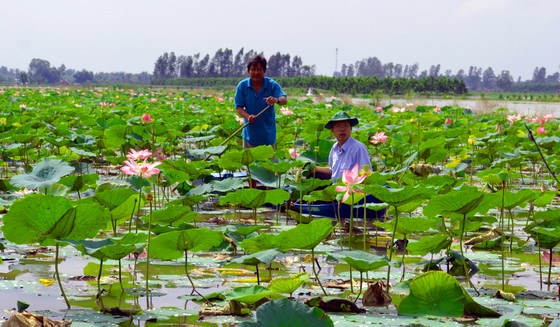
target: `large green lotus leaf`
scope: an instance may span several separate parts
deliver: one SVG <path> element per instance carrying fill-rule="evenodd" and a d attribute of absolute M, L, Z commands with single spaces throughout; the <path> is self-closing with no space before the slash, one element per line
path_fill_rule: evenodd
<path fill-rule="evenodd" d="M 210 147 L 202 149 L 189 149 L 186 151 L 187 157 L 195 159 L 202 159 L 206 157 L 208 155 L 219 155 L 225 151 L 227 147 L 225 146 L 212 146 L 214 147 Z"/>
<path fill-rule="evenodd" d="M 410 284 L 410 294 L 402 300 L 397 311 L 399 315 L 416 316 L 420 316 L 429 315 L 447 317 L 460 317 L 464 315 L 465 297 L 462 288 L 454 277 L 444 272 L 438 271 L 431 271 L 414 278 Z"/>
<path fill-rule="evenodd" d="M 267 288 L 277 293 L 286 294 L 291 294 L 298 289 L 301 285 L 307 281 L 310 277 L 308 273 L 299 273 L 292 276 L 285 276 L 277 277 L 271 280 Z"/>
<path fill-rule="evenodd" d="M 263 250 L 270 249 L 275 247 L 274 241 L 277 235 L 270 234 L 266 233 L 255 237 L 246 239 L 238 244 L 245 252 L 250 253 L 255 253 Z"/>
<path fill-rule="evenodd" d="M 278 187 L 280 176 L 276 174 L 276 173 L 261 166 L 259 161 L 258 163 L 252 164 L 249 168 L 252 178 L 258 181 L 262 184 L 267 187 L 274 188 Z"/>
<path fill-rule="evenodd" d="M 74 147 L 70 147 L 71 151 L 75 153 L 82 157 L 92 157 L 92 158 L 97 156 L 95 153 L 87 151 Z M 92 146 L 96 144 L 94 143 L 88 142 L 87 145 L 91 145 Z M 85 143 L 84 145 L 86 145 Z"/>
<path fill-rule="evenodd" d="M 170 260 L 179 258 L 184 256 L 187 251 L 197 252 L 198 251 L 206 251 L 221 244 L 223 240 L 223 233 L 219 231 L 215 231 L 205 228 L 200 228 L 196 229 L 192 229 L 168 232 L 157 236 L 152 239 L 149 245 L 150 254 L 154 257 L 164 260 Z"/>
<path fill-rule="evenodd" d="M 198 216 L 197 212 L 194 212 L 189 208 L 185 206 L 169 205 L 162 210 L 156 210 L 152 212 L 152 223 L 169 225 L 176 222 L 180 221 L 185 222 L 191 222 L 195 221 Z M 147 222 L 149 219 L 149 215 L 142 217 L 142 220 Z"/>
<path fill-rule="evenodd" d="M 225 300 L 230 301 L 236 301 L 247 304 L 252 304 L 264 298 L 270 297 L 274 292 L 267 288 L 257 285 L 242 287 L 238 287 L 225 293 Z"/>
<path fill-rule="evenodd" d="M 529 202 L 535 199 L 537 195 L 533 190 L 527 189 L 523 189 L 516 192 L 512 192 L 506 191 L 504 193 L 504 208 L 510 210 L 518 206 L 523 207 Z"/>
<path fill-rule="evenodd" d="M 272 146 L 268 145 L 264 146 L 259 146 L 251 148 L 247 148 L 242 150 L 242 158 L 241 162 L 246 166 L 250 165 L 257 160 L 264 161 L 274 157 L 274 150 Z"/>
<path fill-rule="evenodd" d="M 501 314 L 497 312 L 490 308 L 480 304 L 474 300 L 468 292 L 463 288 L 463 292 L 465 299 L 465 303 L 464 314 L 467 316 L 471 316 L 489 318 L 496 318 L 501 317 Z"/>
<path fill-rule="evenodd" d="M 270 264 L 278 255 L 284 253 L 277 249 L 270 249 L 262 251 L 256 253 L 244 255 L 240 257 L 231 260 L 231 262 L 255 266 L 261 263 Z"/>
<path fill-rule="evenodd" d="M 266 191 L 253 188 L 249 188 L 247 189 L 241 189 L 234 191 L 236 192 L 229 193 L 225 196 L 220 196 L 220 204 L 223 205 L 227 204 L 240 205 L 250 208 L 257 208 L 263 206 L 266 200 Z"/>
<path fill-rule="evenodd" d="M 280 162 L 267 161 L 259 162 L 259 166 L 263 168 L 273 172 L 280 175 L 285 173 L 289 171 L 290 169 L 298 167 L 302 163 L 298 161 L 293 161 L 289 160 L 291 161 L 278 161 Z"/>
<path fill-rule="evenodd" d="M 377 185 L 371 185 L 363 188 L 363 191 L 374 196 L 382 202 L 388 203 L 389 205 L 398 207 L 412 201 L 414 201 L 420 198 L 427 198 L 431 196 L 434 191 L 430 189 L 420 186 L 408 186 L 399 189 L 395 188 L 388 188 L 383 186 Z"/>
<path fill-rule="evenodd" d="M 298 183 L 293 182 L 289 184 L 295 187 L 292 191 L 292 199 L 300 199 L 300 195 L 305 195 L 314 190 L 327 186 L 331 185 L 331 187 L 326 188 L 330 190 L 329 194 L 323 194 L 327 197 L 327 201 L 334 200 L 338 192 L 335 191 L 336 185 L 333 185 L 331 179 L 327 180 L 323 180 L 316 178 L 309 178 L 305 179 L 301 179 Z M 312 201 L 323 200 L 323 199 L 318 198 L 316 199 L 310 199 L 307 201 Z"/>
<path fill-rule="evenodd" d="M 105 191 L 96 193 L 94 197 L 86 199 L 89 201 L 93 201 L 96 202 L 112 211 L 127 202 L 133 196 L 139 193 L 130 188 L 119 188 L 117 189 L 112 189 Z M 129 212 L 129 217 L 132 210 L 132 206 Z"/>
<path fill-rule="evenodd" d="M 550 209 L 552 210 L 536 211 L 535 214 L 535 219 L 538 220 L 550 221 L 555 220 L 560 220 L 560 209 Z"/>
<path fill-rule="evenodd" d="M 442 147 L 445 143 L 445 137 L 441 136 L 440 137 L 432 138 L 428 140 L 422 142 L 419 146 L 419 151 L 422 152 L 427 149 L 433 148 L 437 148 Z"/>
<path fill-rule="evenodd" d="M 118 223 L 130 219 L 132 212 L 139 206 L 138 201 L 139 197 L 139 193 L 130 188 L 120 188 L 118 189 L 113 189 L 97 193 L 94 197 L 88 198 L 83 201 L 88 202 L 92 202 L 99 203 L 100 205 L 109 209 L 111 216 L 111 220 Z M 144 206 L 144 201 L 140 200 L 140 206 Z"/>
<path fill-rule="evenodd" d="M 14 176 L 10 180 L 11 184 L 17 187 L 25 187 L 29 189 L 35 189 L 48 186 L 57 183 L 60 179 L 62 177 L 73 172 L 74 168 L 67 163 L 61 160 L 53 160 L 46 158 L 35 165 L 31 173 L 27 174 L 26 173 Z"/>
<path fill-rule="evenodd" d="M 327 218 L 322 218 L 311 221 L 309 224 L 300 224 L 289 230 L 281 232 L 273 241 L 276 247 L 280 248 L 282 250 L 286 251 L 294 249 L 300 249 L 311 250 L 313 249 L 328 236 L 332 233 L 334 227 L 332 224 L 332 220 Z"/>
<path fill-rule="evenodd" d="M 400 217 L 398 223 L 396 232 L 405 235 L 409 235 L 415 232 L 425 232 L 432 228 L 435 229 L 439 221 L 433 219 L 420 217 L 416 218 L 406 217 Z M 389 231 L 394 232 L 395 221 L 390 221 L 379 225 L 385 228 Z"/>
<path fill-rule="evenodd" d="M 556 246 L 560 241 L 560 234 L 554 234 L 554 230 L 560 228 L 560 220 L 555 218 L 560 211 L 556 209 L 552 210 L 549 210 L 536 213 L 536 217 L 541 217 L 539 218 L 544 220 L 537 222 L 533 222 L 524 228 L 525 231 L 530 234 L 532 238 L 536 241 L 538 245 L 547 249 L 550 249 Z"/>
<path fill-rule="evenodd" d="M 290 199 L 290 193 L 283 189 L 274 189 L 270 190 L 266 190 L 266 196 L 265 203 L 276 205 L 277 205 L 281 204 Z"/>
<path fill-rule="evenodd" d="M 558 195 L 558 191 L 543 191 L 545 192 L 540 192 L 537 196 L 537 197 L 533 202 L 533 204 L 537 207 L 545 207 Z"/>
<path fill-rule="evenodd" d="M 470 213 L 476 209 L 484 201 L 485 194 L 480 192 L 473 188 L 469 188 L 461 190 L 455 190 L 445 194 L 434 196 L 423 209 L 424 214 L 429 217 L 434 217 L 440 214 L 447 213 L 455 213 L 463 215 Z"/>
<path fill-rule="evenodd" d="M 365 272 L 374 270 L 389 264 L 386 256 L 380 256 L 369 253 L 359 250 L 352 251 L 343 251 L 331 254 L 336 257 L 341 258 L 349 264 L 353 268 L 361 272 Z"/>
<path fill-rule="evenodd" d="M 66 198 L 35 194 L 26 197 L 13 203 L 8 213 L 3 218 L 4 225 L 3 230 L 5 238 L 17 244 L 41 242 L 48 240 L 60 240 L 64 239 L 79 240 L 95 237 L 106 224 L 109 219 L 109 211 L 97 204 L 79 204 L 75 206 Z"/>
<path fill-rule="evenodd" d="M 222 193 L 232 192 L 234 190 L 246 187 L 245 186 L 245 179 L 232 177 L 221 180 L 213 180 L 208 183 L 203 183 L 196 187 L 188 191 L 187 195 L 191 196 L 195 195 L 199 195 L 210 194 L 217 192 Z"/>
<path fill-rule="evenodd" d="M 234 150 L 230 150 L 228 151 L 227 151 L 222 155 L 218 161 L 218 166 L 222 169 L 228 171 L 236 171 L 243 167 L 242 160 L 242 155 L 241 151 Z"/>
<path fill-rule="evenodd" d="M 556 224 L 555 228 L 548 228 L 540 226 L 535 227 L 531 228 L 528 232 L 537 242 L 540 246 L 549 249 L 551 249 L 560 243 L 560 226 Z"/>
<path fill-rule="evenodd" d="M 329 187 L 322 188 L 318 190 L 312 191 L 310 194 L 303 196 L 303 200 L 304 200 L 311 203 L 312 202 L 323 201 L 333 201 L 337 198 L 338 192 L 336 192 L 336 185 L 331 185 L 333 186 Z"/>
<path fill-rule="evenodd" d="M 115 260 L 120 260 L 133 252 L 140 251 L 144 246 L 147 238 L 147 234 L 141 233 L 128 233 L 119 238 L 109 238 L 97 241 L 95 240 L 69 241 L 73 246 L 84 254 L 89 255 L 100 260 L 104 260 L 108 259 Z"/>
<path fill-rule="evenodd" d="M 245 237 L 261 229 L 269 228 L 269 226 L 267 225 L 236 225 L 231 231 L 231 232 Z"/>
<path fill-rule="evenodd" d="M 233 177 L 231 178 L 227 178 L 222 180 L 214 181 L 210 182 L 212 192 L 230 192 L 237 189 L 243 188 L 245 185 L 245 180 L 241 178 L 237 178 Z"/>
<path fill-rule="evenodd" d="M 283 299 L 270 301 L 260 306 L 256 312 L 257 322 L 244 322 L 238 325 L 241 327 L 274 327 L 295 326 L 318 327 L 333 327 L 334 324 L 330 317 L 322 310 L 316 307 L 310 307 L 298 301 L 292 301 L 284 297 Z"/>
<path fill-rule="evenodd" d="M 113 125 L 104 130 L 105 141 L 105 145 L 107 149 L 111 150 L 112 149 L 117 149 L 121 147 L 126 141 L 125 137 L 128 129 L 127 125 Z"/>
<path fill-rule="evenodd" d="M 99 174 L 86 174 L 84 175 L 72 175 L 61 178 L 60 183 L 69 187 L 71 192 L 83 191 L 89 188 L 94 188 L 97 186 L 96 184 L 99 179 Z"/>
<path fill-rule="evenodd" d="M 414 254 L 421 254 L 434 253 L 432 254 L 438 253 L 442 250 L 447 248 L 452 243 L 452 239 L 446 235 L 442 234 L 439 234 L 431 236 L 422 236 L 419 240 L 415 241 L 410 241 L 407 246 L 406 250 Z"/>

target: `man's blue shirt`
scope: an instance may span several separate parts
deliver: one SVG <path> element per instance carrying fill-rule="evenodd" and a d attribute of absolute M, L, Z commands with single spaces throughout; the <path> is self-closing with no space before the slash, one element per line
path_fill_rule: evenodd
<path fill-rule="evenodd" d="M 264 99 L 270 96 L 278 98 L 281 96 L 287 97 L 279 84 L 271 78 L 264 77 L 263 84 L 258 93 L 256 93 L 249 78 L 244 79 L 237 85 L 234 103 L 236 108 L 240 107 L 247 111 L 249 114 L 256 115 L 268 105 Z M 242 134 L 244 140 L 250 144 L 255 146 L 264 145 L 271 145 L 276 143 L 276 132 L 275 111 L 274 107 L 268 109 L 254 122 L 245 127 Z"/>
<path fill-rule="evenodd" d="M 359 166 L 360 171 L 363 166 L 369 166 L 371 169 L 371 163 L 369 154 L 364 144 L 351 137 L 350 137 L 340 148 L 336 142 L 332 147 L 328 159 L 328 163 L 331 168 L 332 179 L 335 184 L 338 179 L 342 177 L 344 170 L 351 170 L 357 162 Z"/>

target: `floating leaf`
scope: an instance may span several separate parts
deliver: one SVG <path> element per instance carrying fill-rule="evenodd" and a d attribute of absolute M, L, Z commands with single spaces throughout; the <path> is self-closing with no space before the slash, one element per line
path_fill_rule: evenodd
<path fill-rule="evenodd" d="M 406 250 L 416 254 L 424 254 L 431 253 L 433 254 L 438 253 L 442 250 L 447 248 L 452 244 L 452 240 L 449 236 L 442 234 L 437 234 L 439 235 L 425 236 L 416 241 L 412 241 L 407 245 Z"/>
<path fill-rule="evenodd" d="M 110 259 L 113 260 L 119 260 L 134 252 L 141 252 L 147 239 L 147 234 L 141 233 L 128 233 L 118 238 L 109 238 L 97 241 L 93 240 L 73 241 L 68 242 L 83 253 L 91 256 L 100 260 Z"/>
<path fill-rule="evenodd" d="M 311 308 L 303 303 L 284 298 L 284 299 L 270 301 L 262 305 L 257 309 L 256 314 L 257 322 L 242 322 L 238 327 L 271 327 L 294 326 L 319 327 L 333 327 L 334 325 L 330 317 L 322 310 L 315 307 Z"/>
<path fill-rule="evenodd" d="M 197 252 L 198 251 L 205 251 L 221 244 L 223 240 L 223 236 L 222 232 L 212 230 L 205 228 L 199 228 L 177 231 L 173 231 L 159 235 L 153 238 L 149 245 L 150 254 L 157 258 L 164 260 L 170 260 L 179 258 L 184 256 L 187 251 Z"/>
<path fill-rule="evenodd" d="M 311 221 L 309 224 L 300 224 L 289 230 L 281 232 L 273 241 L 275 246 L 283 250 L 302 249 L 311 250 L 313 249 L 328 236 L 332 233 L 334 227 L 332 224 L 332 220 L 327 218 L 322 218 Z"/>
<path fill-rule="evenodd" d="M 170 205 L 160 210 L 152 211 L 152 223 L 169 225 L 173 224 L 175 225 L 181 222 L 188 222 L 186 223 L 194 222 L 198 217 L 198 213 L 194 212 L 189 208 L 185 206 Z M 149 220 L 149 216 L 145 216 L 141 219 L 146 222 Z"/>
<path fill-rule="evenodd" d="M 261 263 L 270 264 L 278 255 L 283 253 L 282 251 L 275 249 L 270 249 L 262 251 L 252 254 L 245 255 L 238 258 L 232 259 L 231 262 L 239 263 L 242 264 L 255 266 Z"/>
<path fill-rule="evenodd" d="M 271 280 L 267 287 L 271 290 L 278 293 L 285 294 L 291 294 L 296 291 L 299 287 L 309 279 L 309 274 L 305 273 L 300 273 L 293 276 L 289 276 L 277 277 Z"/>
<path fill-rule="evenodd" d="M 225 293 L 224 295 L 226 300 L 231 301 L 236 301 L 247 304 L 252 304 L 264 298 L 270 297 L 274 292 L 267 288 L 261 286 L 255 285 L 245 287 L 238 287 Z"/>
<path fill-rule="evenodd" d="M 225 196 L 220 196 L 220 204 L 223 205 L 227 204 L 240 205 L 250 208 L 256 208 L 260 207 L 265 204 L 266 198 L 266 191 L 252 188 L 248 189 L 241 189 L 234 191 L 236 192 L 229 193 Z"/>
<path fill-rule="evenodd" d="M 429 315 L 445 317 L 461 317 L 464 313 L 465 298 L 461 287 L 453 276 L 443 272 L 431 271 L 414 278 L 410 284 L 410 294 L 401 301 L 398 310 L 399 315 L 421 316 L 425 315 Z"/>
<path fill-rule="evenodd" d="M 336 257 L 341 258 L 349 264 L 353 268 L 361 272 L 365 272 L 374 270 L 389 264 L 386 256 L 380 256 L 372 254 L 359 250 L 352 251 L 344 251 L 333 253 L 331 254 Z"/>
<path fill-rule="evenodd" d="M 106 209 L 95 203 L 73 205 L 67 198 L 33 194 L 13 203 L 8 213 L 3 218 L 3 230 L 5 238 L 17 244 L 41 242 L 52 240 L 61 240 L 65 239 L 78 240 L 95 237 L 101 229 L 105 227 L 109 218 L 109 213 Z"/>
<path fill-rule="evenodd" d="M 54 160 L 46 158 L 35 165 L 31 173 L 27 174 L 22 174 L 14 176 L 9 180 L 11 184 L 17 187 L 24 187 L 30 189 L 35 189 L 45 187 L 57 183 L 60 179 L 62 177 L 73 172 L 74 168 L 67 163 L 61 160 Z"/>
<path fill-rule="evenodd" d="M 439 214 L 446 213 L 468 214 L 474 211 L 483 201 L 485 197 L 484 193 L 479 192 L 474 188 L 469 188 L 451 192 L 444 194 L 434 196 L 423 209 L 425 216 L 434 217 Z M 479 212 L 483 213 L 485 212 L 482 208 Z M 487 211 L 489 209 L 490 205 L 486 210 Z"/>

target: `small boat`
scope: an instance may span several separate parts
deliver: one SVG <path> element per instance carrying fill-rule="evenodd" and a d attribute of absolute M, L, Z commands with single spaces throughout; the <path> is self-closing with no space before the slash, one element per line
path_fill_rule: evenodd
<path fill-rule="evenodd" d="M 297 201 L 293 203 L 295 210 L 304 214 L 309 214 L 316 216 L 335 218 L 339 215 L 343 219 L 349 219 L 352 206 L 342 203 L 339 211 L 339 205 L 337 201 L 316 203 L 301 203 Z M 378 210 L 366 209 L 365 212 L 366 220 L 372 220 L 374 219 L 382 221 L 386 212 L 386 208 Z M 353 217 L 359 219 L 364 219 L 364 207 L 363 205 L 364 201 L 363 199 L 358 204 L 353 205 Z M 371 195 L 367 195 L 365 199 L 367 203 L 381 203 L 383 202 Z"/>

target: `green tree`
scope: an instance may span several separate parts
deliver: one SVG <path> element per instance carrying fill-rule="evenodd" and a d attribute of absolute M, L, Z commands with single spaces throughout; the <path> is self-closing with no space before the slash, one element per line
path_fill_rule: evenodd
<path fill-rule="evenodd" d="M 60 68 L 51 67 L 49 61 L 41 59 L 35 58 L 30 61 L 28 72 L 30 82 L 36 84 L 54 84 L 60 81 L 60 78 L 66 69 L 64 65 L 61 65 Z"/>
<path fill-rule="evenodd" d="M 506 91 L 510 90 L 514 82 L 513 78 L 508 70 L 503 70 L 500 75 L 496 78 L 496 86 L 501 90 Z"/>
<path fill-rule="evenodd" d="M 82 84 L 95 81 L 94 80 L 94 75 L 92 71 L 88 71 L 84 69 L 83 70 L 76 72 L 73 76 L 75 82 L 81 84 Z"/>
<path fill-rule="evenodd" d="M 546 77 L 546 68 L 544 67 L 536 67 L 533 73 L 533 77 L 532 81 L 536 83 L 545 83 Z"/>
<path fill-rule="evenodd" d="M 497 79 L 492 68 L 488 67 L 484 72 L 482 76 L 482 88 L 486 90 L 495 90 L 497 87 Z"/>

